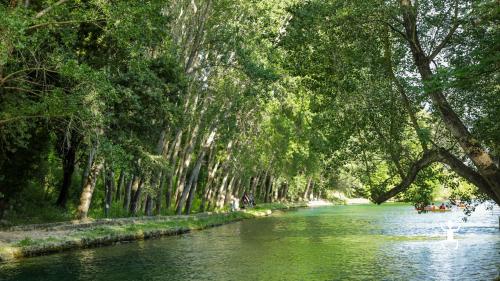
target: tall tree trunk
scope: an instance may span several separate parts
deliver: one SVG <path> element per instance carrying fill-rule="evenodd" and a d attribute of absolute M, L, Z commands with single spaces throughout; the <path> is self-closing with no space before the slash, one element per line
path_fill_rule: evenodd
<path fill-rule="evenodd" d="M 172 196 L 173 192 L 174 182 L 173 173 L 171 172 L 170 171 L 167 177 L 167 183 L 168 181 L 167 189 L 165 195 L 166 206 L 165 206 L 167 210 L 170 209 L 172 200 Z"/>
<path fill-rule="evenodd" d="M 235 176 L 232 176 L 230 180 L 228 185 L 227 186 L 224 198 L 224 203 L 223 207 L 229 205 L 229 204 L 231 200 L 232 193 L 235 180 Z"/>
<path fill-rule="evenodd" d="M 194 187 L 194 183 L 197 179 L 203 162 L 203 160 L 205 157 L 205 150 L 203 150 L 198 158 L 197 162 L 195 167 L 191 173 L 189 180 L 189 181 L 186 187 L 183 191 L 180 199 L 177 206 L 176 212 L 179 216 L 182 212 L 182 208 L 184 207 L 184 203 L 188 195 L 188 193 L 192 193 L 194 197 L 194 190 L 192 190 L 193 185 Z"/>
<path fill-rule="evenodd" d="M 256 189 L 258 184 L 260 180 L 260 175 L 261 177 L 260 171 L 257 176 L 252 179 L 252 185 L 250 190 L 253 196 L 255 197 L 256 196 L 256 192 L 257 190 Z"/>
<path fill-rule="evenodd" d="M 124 197 L 124 201 L 123 208 L 128 211 L 130 208 L 130 204 L 132 192 L 132 187 L 137 178 L 136 177 L 134 173 L 126 186 L 125 191 Z"/>
<path fill-rule="evenodd" d="M 139 182 L 138 187 L 134 194 L 130 204 L 130 213 L 134 216 L 136 216 L 139 209 L 140 200 L 141 196 L 143 183 L 143 179 L 141 177 L 141 179 Z"/>
<path fill-rule="evenodd" d="M 282 195 L 281 201 L 282 200 L 287 201 L 288 199 L 288 195 L 289 185 L 287 181 L 285 184 L 285 185 Z"/>
<path fill-rule="evenodd" d="M 120 173 L 118 184 L 116 190 L 115 202 L 116 201 L 120 201 L 121 199 L 121 191 L 123 184 L 124 186 L 125 180 L 125 172 L 123 168 Z"/>
<path fill-rule="evenodd" d="M 270 203 L 271 201 L 272 190 L 273 184 L 273 176 L 271 175 L 269 175 L 269 179 L 268 184 L 265 191 L 265 198 L 264 202 L 266 203 Z"/>
<path fill-rule="evenodd" d="M 223 208 L 225 200 L 226 192 L 225 192 L 229 175 L 229 170 L 225 175 L 222 180 L 222 182 L 218 190 L 218 194 L 217 199 L 216 208 L 221 209 Z"/>
<path fill-rule="evenodd" d="M 151 196 L 151 195 L 148 194 L 146 200 L 145 208 L 145 212 L 147 216 L 151 216 L 154 214 L 152 213 L 153 207 L 153 200 Z"/>
<path fill-rule="evenodd" d="M 161 175 L 160 180 L 157 197 L 156 198 L 156 206 L 155 211 L 156 215 L 160 215 L 161 213 L 162 203 L 163 197 L 163 193 L 166 177 L 166 173 L 164 170 Z"/>
<path fill-rule="evenodd" d="M 190 192 L 186 203 L 185 212 L 186 214 L 190 214 L 192 206 L 192 204 L 196 195 L 196 191 L 198 184 L 199 168 L 198 171 L 194 179 L 194 183 L 193 181 L 192 186 L 190 189 Z"/>
<path fill-rule="evenodd" d="M 211 186 L 205 185 L 205 190 L 203 191 L 202 200 L 199 208 L 199 212 L 203 212 L 205 211 L 207 207 L 207 203 L 209 200 L 210 196 L 212 192 L 212 190 Z"/>
<path fill-rule="evenodd" d="M 259 192 L 258 197 L 260 200 L 264 202 L 265 200 L 265 196 L 267 188 L 267 183 L 269 171 L 267 168 L 262 179 L 262 181 L 260 185 L 258 185 L 259 189 Z"/>
<path fill-rule="evenodd" d="M 161 167 L 157 169 L 155 177 L 153 181 L 153 187 L 156 188 L 156 199 L 157 205 L 156 212 L 158 215 L 161 211 L 162 192 L 163 182 L 163 170 Z M 167 130 L 165 129 L 161 131 L 159 139 L 156 147 L 155 152 L 158 156 L 162 156 L 164 151 L 164 149 L 167 144 Z M 148 207 L 152 208 L 152 203 L 151 201 Z M 149 194 L 148 196 L 148 200 L 153 200 L 151 199 Z M 152 209 L 151 209 L 150 213 L 152 213 Z M 147 210 L 146 213 L 148 213 Z M 150 215 L 149 213 L 148 216 Z"/>
<path fill-rule="evenodd" d="M 305 193 L 304 191 L 303 199 L 304 201 L 308 201 L 309 200 L 309 196 L 311 189 L 312 181 L 312 177 L 309 177 L 308 182 L 306 186 Z"/>
<path fill-rule="evenodd" d="M 185 188 L 188 170 L 191 163 L 192 158 L 194 149 L 197 142 L 201 123 L 203 117 L 208 107 L 208 103 L 207 99 L 205 99 L 198 117 L 196 120 L 196 124 L 193 129 L 190 136 L 189 140 L 184 150 L 183 156 L 183 160 L 181 163 L 181 170 L 176 192 L 176 205 L 179 209 L 179 204 L 181 200 L 182 196 L 185 192 Z M 182 211 L 182 203 L 180 207 Z M 190 192 L 187 189 L 186 192 Z M 184 198 L 185 201 L 185 195 Z"/>
<path fill-rule="evenodd" d="M 205 190 L 200 207 L 201 212 L 205 211 L 206 206 L 207 202 L 210 202 L 211 196 L 212 198 L 213 188 L 213 184 L 215 177 L 215 175 L 217 171 L 220 164 L 220 163 L 218 160 L 211 169 L 209 169 L 207 181 L 205 186 Z"/>
<path fill-rule="evenodd" d="M 77 218 L 81 220 L 82 219 L 86 219 L 87 217 L 91 201 L 98 175 L 103 167 L 103 163 L 94 163 L 86 179 L 81 195 L 80 199 L 80 203 L 77 210 Z"/>
<path fill-rule="evenodd" d="M 57 200 L 56 205 L 62 208 L 66 208 L 66 204 L 68 199 L 69 194 L 69 190 L 71 186 L 73 173 L 74 172 L 76 155 L 77 146 L 75 142 L 71 140 L 71 143 L 67 147 L 63 149 L 63 180 L 59 195 Z M 70 138 L 73 139 L 75 138 Z"/>
<path fill-rule="evenodd" d="M 204 213 L 207 202 L 208 199 L 212 189 L 212 182 L 216 171 L 220 162 L 219 161 L 215 161 L 215 152 L 214 145 L 212 145 L 210 149 L 210 151 L 207 163 L 207 181 L 205 182 L 205 186 L 203 190 L 202 191 L 202 196 L 199 211 Z"/>
<path fill-rule="evenodd" d="M 90 149 L 87 161 L 87 164 L 84 169 L 82 174 L 81 185 L 81 186 L 82 191 L 86 183 L 89 173 L 94 161 L 94 157 L 96 152 L 96 148 L 94 147 L 91 149 Z"/>
<path fill-rule="evenodd" d="M 209 192 L 207 195 L 206 204 L 203 209 L 203 211 L 211 210 L 215 204 L 215 199 L 218 196 L 216 187 L 218 184 L 217 178 L 215 182 L 214 180 L 214 184 L 209 188 Z"/>
<path fill-rule="evenodd" d="M 209 14 L 210 8 L 211 0 L 207 0 L 203 12 L 197 22 L 198 22 L 197 30 L 196 31 L 191 48 L 187 61 L 185 65 L 185 73 L 189 73 L 188 74 L 192 72 L 192 67 L 194 64 L 194 60 L 198 57 L 199 47 L 203 37 L 205 29 L 204 26 Z"/>
<path fill-rule="evenodd" d="M 109 217 L 109 214 L 112 203 L 112 196 L 114 188 L 114 172 L 112 168 L 110 168 L 106 177 L 105 182 L 105 202 L 104 206 L 105 212 L 105 217 Z"/>
<path fill-rule="evenodd" d="M 170 209 L 171 205 L 174 185 L 175 181 L 174 178 L 174 174 L 176 169 L 174 168 L 177 163 L 177 159 L 180 151 L 180 147 L 182 140 L 183 131 L 179 130 L 177 134 L 175 139 L 175 143 L 171 152 L 172 153 L 170 159 L 171 167 L 167 175 L 167 190 L 165 195 L 166 205 L 166 209 Z"/>
<path fill-rule="evenodd" d="M 177 214 L 181 214 L 184 203 L 188 194 L 188 193 L 192 192 L 191 188 L 192 188 L 194 181 L 197 180 L 203 161 L 207 152 L 210 148 L 215 139 L 216 130 L 217 129 L 213 128 L 203 142 L 201 149 L 201 153 L 198 158 L 196 165 L 191 174 L 188 184 L 182 192 L 180 199 L 177 205 L 177 211 L 176 209 Z"/>
<path fill-rule="evenodd" d="M 448 130 L 458 142 L 469 159 L 473 162 L 479 173 L 488 183 L 492 192 L 500 199 L 500 170 L 494 162 L 491 156 L 481 145 L 480 141 L 476 140 L 452 108 L 444 95 L 441 87 L 436 87 L 436 79 L 430 67 L 431 59 L 437 55 L 447 42 L 443 41 L 432 53 L 430 57 L 426 55 L 420 43 L 417 28 L 417 11 L 410 0 L 400 0 L 401 7 L 406 37 L 416 66 L 418 70 L 424 85 L 424 91 L 430 98 L 434 107 L 438 110 L 445 125 Z M 455 30 L 450 30 L 450 36 L 452 35 Z"/>
<path fill-rule="evenodd" d="M 272 194 L 272 202 L 274 202 L 278 200 L 278 198 L 280 186 L 279 187 L 275 181 L 273 184 L 273 188 L 274 187 Z"/>

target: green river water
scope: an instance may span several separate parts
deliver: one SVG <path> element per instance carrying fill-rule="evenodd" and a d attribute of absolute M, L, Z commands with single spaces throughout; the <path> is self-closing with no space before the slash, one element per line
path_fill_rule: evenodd
<path fill-rule="evenodd" d="M 386 204 L 381 206 L 369 205 L 342 206 L 311 208 L 279 213 L 269 217 L 247 220 L 184 235 L 91 249 L 72 251 L 41 257 L 31 258 L 0 265 L 0 280 L 175 280 L 493 280 L 500 275 L 500 231 L 498 227 L 500 210 L 497 206 L 493 211 L 480 207 L 465 223 L 461 220 L 464 215 L 460 210 L 444 213 L 417 214 L 410 205 Z M 454 230 L 460 224 L 460 229 L 454 233 L 454 241 L 447 241 L 446 230 L 448 221 L 452 222 Z"/>

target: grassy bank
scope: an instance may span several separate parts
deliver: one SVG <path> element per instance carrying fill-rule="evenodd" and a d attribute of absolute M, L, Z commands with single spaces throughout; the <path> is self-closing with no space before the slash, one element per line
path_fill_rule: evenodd
<path fill-rule="evenodd" d="M 302 203 L 273 203 L 259 205 L 252 209 L 234 212 L 214 213 L 207 213 L 185 216 L 170 216 L 142 217 L 121 219 L 99 220 L 87 222 L 72 222 L 33 226 L 23 229 L 13 229 L 1 232 L 0 239 L 0 261 L 6 261 L 18 258 L 42 255 L 72 249 L 93 247 L 112 244 L 117 242 L 138 240 L 169 235 L 176 235 L 195 230 L 203 229 L 245 219 L 266 216 L 271 214 L 273 210 L 281 210 L 307 206 Z"/>

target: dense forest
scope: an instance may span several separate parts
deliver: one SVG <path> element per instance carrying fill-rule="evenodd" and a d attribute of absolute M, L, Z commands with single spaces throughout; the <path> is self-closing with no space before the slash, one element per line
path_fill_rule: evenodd
<path fill-rule="evenodd" d="M 17 222 L 164 214 L 186 214 L 227 208 L 231 196 L 241 197 L 244 192 L 253 193 L 258 202 L 295 201 L 316 197 L 334 199 L 335 194 L 369 198 L 377 204 L 394 198 L 420 205 L 433 201 L 437 190 L 446 189 L 449 198 L 491 200 L 500 205 L 500 159 L 499 28 L 500 11 L 497 0 L 469 1 L 445 0 L 344 1 L 338 0 L 160 0 L 141 1 L 59 0 L 0 0 L 0 218 Z"/>

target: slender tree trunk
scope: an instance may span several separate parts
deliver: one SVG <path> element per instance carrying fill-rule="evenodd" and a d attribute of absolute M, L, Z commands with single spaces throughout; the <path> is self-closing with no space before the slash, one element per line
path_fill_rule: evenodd
<path fill-rule="evenodd" d="M 227 186 L 225 194 L 223 203 L 223 207 L 229 205 L 230 202 L 233 189 L 233 187 L 235 180 L 235 176 L 232 176 L 230 180 L 228 185 Z"/>
<path fill-rule="evenodd" d="M 214 127 L 204 141 L 201 149 L 201 153 L 198 158 L 196 165 L 191 174 L 188 184 L 182 192 L 180 199 L 177 205 L 177 211 L 176 209 L 177 214 L 181 214 L 184 203 L 188 194 L 188 193 L 192 192 L 191 188 L 192 188 L 194 181 L 197 180 L 203 161 L 207 152 L 210 148 L 215 138 L 216 131 Z"/>
<path fill-rule="evenodd" d="M 210 149 L 210 151 L 207 163 L 207 181 L 205 182 L 205 186 L 203 190 L 202 191 L 202 195 L 201 202 L 199 210 L 200 212 L 204 212 L 206 205 L 209 193 L 211 192 L 211 177 L 215 167 L 219 165 L 219 161 L 215 161 L 215 152 L 214 145 L 212 145 Z"/>
<path fill-rule="evenodd" d="M 257 191 L 256 189 L 258 184 L 260 180 L 260 175 L 261 177 L 260 171 L 257 176 L 253 178 L 251 189 L 251 192 L 254 197 L 256 196 L 256 191 Z"/>
<path fill-rule="evenodd" d="M 160 180 L 157 197 L 156 198 L 156 206 L 155 211 L 156 215 L 160 215 L 161 213 L 162 203 L 164 186 L 165 184 L 165 171 L 163 171 L 161 175 Z"/>
<path fill-rule="evenodd" d="M 258 197 L 261 201 L 265 201 L 265 196 L 267 188 L 267 183 L 269 170 L 267 168 L 262 179 L 262 181 L 260 185 L 258 185 L 259 189 L 259 192 Z"/>
<path fill-rule="evenodd" d="M 156 212 L 158 215 L 161 211 L 162 190 L 163 184 L 163 169 L 158 167 L 155 177 L 153 181 L 153 187 L 156 188 L 157 193 L 156 194 L 156 199 L 157 205 Z M 155 151 L 158 156 L 162 156 L 167 142 L 167 130 L 165 129 L 161 131 L 160 135 Z M 152 197 L 151 199 L 149 194 L 148 197 L 148 203 L 150 199 L 151 201 L 149 205 L 147 203 L 147 207 L 152 208 L 153 202 L 152 204 Z M 152 209 L 151 210 L 148 214 L 148 210 L 146 210 L 147 215 L 149 216 L 151 212 L 152 214 Z"/>
<path fill-rule="evenodd" d="M 266 203 L 270 203 L 271 202 L 271 198 L 273 183 L 273 179 L 272 175 L 269 175 L 269 179 L 268 184 L 265 191 L 265 198 L 264 202 Z"/>
<path fill-rule="evenodd" d="M 197 142 L 199 131 L 202 119 L 206 111 L 208 105 L 206 100 L 204 100 L 201 111 L 196 121 L 196 124 L 192 131 L 188 142 L 184 150 L 183 156 L 183 160 L 181 163 L 181 175 L 178 182 L 176 193 L 176 198 L 177 208 L 179 208 L 179 204 L 182 196 L 185 192 L 184 191 L 187 177 L 188 169 L 191 163 L 193 151 L 195 147 L 195 143 Z M 182 203 L 180 207 L 182 211 Z M 189 193 L 189 190 L 185 191 Z"/>
<path fill-rule="evenodd" d="M 209 203 L 211 199 L 213 194 L 213 185 L 215 178 L 215 176 L 217 172 L 220 165 L 220 161 L 217 161 L 210 171 L 209 169 L 207 181 L 205 188 L 205 191 L 200 208 L 201 212 L 205 211 L 206 205 L 208 201 Z"/>
<path fill-rule="evenodd" d="M 197 185 L 198 187 L 199 171 L 195 178 L 191 188 L 191 190 L 189 194 L 185 209 L 185 212 L 186 214 L 190 214 L 192 207 L 193 202 L 196 195 Z"/>
<path fill-rule="evenodd" d="M 133 196 L 133 197 L 130 204 L 130 213 L 134 216 L 136 216 L 138 211 L 140 207 L 139 204 L 140 204 L 140 200 L 143 183 L 143 179 L 141 178 L 137 189 Z"/>
<path fill-rule="evenodd" d="M 286 182 L 284 188 L 282 195 L 281 201 L 282 200 L 287 201 L 288 197 L 288 192 L 289 186 L 288 182 Z"/>
<path fill-rule="evenodd" d="M 241 177 L 239 176 L 237 176 L 234 181 L 234 183 L 232 187 L 232 193 L 235 198 L 241 198 L 240 194 L 242 194 L 245 186 L 241 185 Z"/>
<path fill-rule="evenodd" d="M 195 167 L 191 173 L 188 184 L 184 190 L 183 191 L 181 197 L 177 206 L 176 212 L 179 216 L 182 212 L 182 208 L 184 207 L 184 203 L 188 195 L 188 193 L 192 193 L 194 197 L 194 190 L 191 190 L 194 185 L 194 183 L 197 179 L 203 162 L 203 160 L 205 157 L 205 150 L 203 150 L 198 158 L 197 162 Z"/>
<path fill-rule="evenodd" d="M 216 206 L 216 208 L 221 209 L 222 209 L 224 205 L 226 192 L 225 192 L 227 184 L 227 181 L 229 176 L 229 172 L 227 172 L 223 178 L 220 186 L 218 192 L 218 196 Z"/>
<path fill-rule="evenodd" d="M 309 177 L 308 182 L 306 186 L 306 189 L 304 193 L 303 198 L 304 201 L 308 201 L 309 199 L 309 195 L 311 190 L 312 182 L 312 177 Z"/>
<path fill-rule="evenodd" d="M 82 219 L 86 219 L 87 217 L 91 201 L 98 175 L 103 167 L 103 163 L 95 163 L 90 170 L 84 185 L 83 190 L 81 194 L 80 201 L 77 211 L 77 218 L 81 220 Z"/>
<path fill-rule="evenodd" d="M 94 146 L 90 151 L 88 156 L 87 165 L 86 165 L 84 170 L 83 171 L 81 183 L 81 189 L 83 190 L 84 187 L 88 178 L 89 173 L 94 161 L 94 157 L 96 152 L 96 150 Z"/>
<path fill-rule="evenodd" d="M 274 202 L 278 200 L 279 195 L 279 191 L 281 187 L 276 184 L 278 183 L 274 182 L 273 185 L 272 199 L 271 201 Z"/>
<path fill-rule="evenodd" d="M 211 210 L 211 209 L 214 205 L 214 198 L 216 198 L 217 194 L 216 195 L 217 190 L 215 190 L 215 185 L 211 187 L 210 186 L 206 201 L 201 210 L 202 211 L 206 211 Z"/>
<path fill-rule="evenodd" d="M 110 168 L 108 172 L 108 174 L 105 181 L 105 217 L 109 217 L 109 213 L 112 203 L 112 195 L 114 188 L 114 172 L 112 168 Z"/>
<path fill-rule="evenodd" d="M 316 198 L 318 198 L 319 197 L 316 189 L 315 190 L 316 183 L 315 185 L 315 181 L 312 181 L 311 186 L 312 195 L 313 199 Z M 315 195 L 316 193 L 316 197 Z"/>
<path fill-rule="evenodd" d="M 418 70 L 424 85 L 424 91 L 430 98 L 434 107 L 438 110 L 445 125 L 448 130 L 458 142 L 466 154 L 473 163 L 489 185 L 492 192 L 500 199 L 500 170 L 495 164 L 490 154 L 481 146 L 481 142 L 475 139 L 452 108 L 443 93 L 442 88 L 435 86 L 436 82 L 436 78 L 433 73 L 430 66 L 431 61 L 430 57 L 426 55 L 420 43 L 417 28 L 417 13 L 410 0 L 400 0 L 401 7 L 405 31 L 409 46 L 413 56 L 414 62 Z"/>
<path fill-rule="evenodd" d="M 182 139 L 183 131 L 180 129 L 177 133 L 175 140 L 175 145 L 174 143 L 173 148 L 171 151 L 171 155 L 170 159 L 171 167 L 167 175 L 167 190 L 165 195 L 166 205 L 166 209 L 170 209 L 171 206 L 173 190 L 175 181 L 174 178 L 174 173 L 176 169 L 174 168 L 177 163 L 177 160 L 180 149 L 180 147 Z"/>
<path fill-rule="evenodd" d="M 168 183 L 166 192 L 165 196 L 166 204 L 166 208 L 167 210 L 170 209 L 172 200 L 173 189 L 174 183 L 175 182 L 172 173 L 169 173 L 167 180 Z"/>
<path fill-rule="evenodd" d="M 249 188 L 250 182 L 250 178 L 245 178 L 243 181 L 242 177 L 239 177 L 238 181 L 236 183 L 237 191 L 235 194 L 235 195 L 237 198 L 241 198 L 243 195 L 243 193 L 247 192 L 248 194 L 250 187 Z M 245 183 L 242 183 L 243 182 Z"/>
<path fill-rule="evenodd" d="M 151 195 L 148 194 L 147 197 L 145 207 L 145 212 L 147 216 L 152 216 L 153 214 L 152 209 L 153 211 L 153 200 L 151 196 Z"/>
<path fill-rule="evenodd" d="M 204 9 L 203 14 L 201 14 L 199 19 L 198 21 L 199 25 L 198 25 L 196 33 L 194 37 L 192 47 L 185 66 L 185 73 L 191 73 L 192 71 L 192 67 L 194 64 L 194 60 L 197 56 L 199 47 L 202 40 L 204 34 L 205 34 L 204 30 L 205 23 L 208 17 L 210 9 L 211 0 L 207 0 Z"/>
<path fill-rule="evenodd" d="M 63 180 L 59 195 L 57 200 L 56 205 L 62 208 L 66 208 L 66 204 L 68 199 L 69 194 L 69 190 L 71 186 L 73 173 L 74 172 L 77 146 L 72 142 L 68 147 L 64 149 L 63 156 Z"/>
<path fill-rule="evenodd" d="M 208 203 L 211 196 L 212 190 L 212 189 L 210 186 L 206 185 L 203 194 L 202 199 L 199 210 L 200 212 L 204 212 L 206 210 L 207 206 L 207 201 Z"/>
<path fill-rule="evenodd" d="M 213 209 L 216 205 L 216 202 L 219 195 L 217 186 L 218 187 L 220 182 L 222 182 L 222 179 L 218 177 L 216 177 L 213 182 L 213 183 L 210 188 L 210 191 L 207 197 L 207 205 L 205 209 L 205 210 L 209 210 Z"/>
<path fill-rule="evenodd" d="M 126 186 L 124 199 L 124 203 L 123 205 L 124 209 L 128 211 L 130 208 L 130 204 L 132 191 L 132 187 L 134 183 L 136 180 L 136 176 L 134 175 L 133 174 L 127 185 Z"/>
<path fill-rule="evenodd" d="M 121 200 L 121 191 L 123 184 L 124 186 L 125 180 L 125 172 L 123 168 L 120 173 L 118 184 L 116 190 L 115 202 L 116 200 L 117 202 Z"/>

